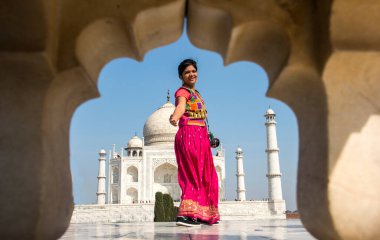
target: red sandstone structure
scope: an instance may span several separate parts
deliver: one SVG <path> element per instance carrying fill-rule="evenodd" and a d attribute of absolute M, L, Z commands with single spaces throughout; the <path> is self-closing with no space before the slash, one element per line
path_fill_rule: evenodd
<path fill-rule="evenodd" d="M 142 61 L 145 53 L 152 49 L 176 41 L 183 31 L 185 17 L 188 37 L 195 46 L 220 53 L 226 65 L 243 59 L 256 62 L 265 69 L 269 77 L 268 96 L 278 99 L 288 104 L 297 116 L 300 137 L 297 194 L 302 221 L 310 233 L 320 239 L 379 239 L 380 200 L 380 119 L 379 115 L 380 71 L 380 0 L 238 0 L 234 1 L 194 0 L 79 0 L 26 0 L 2 1 L 0 8 L 0 82 L 0 153 L 1 159 L 0 190 L 0 239 L 57 239 L 67 229 L 73 209 L 73 202 L 69 161 L 69 131 L 72 114 L 78 106 L 89 99 L 98 97 L 97 80 L 102 67 L 111 60 L 120 57 L 128 57 Z"/>

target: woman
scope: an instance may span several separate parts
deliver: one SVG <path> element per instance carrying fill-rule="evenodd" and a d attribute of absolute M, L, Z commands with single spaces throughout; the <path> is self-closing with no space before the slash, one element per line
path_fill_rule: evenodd
<path fill-rule="evenodd" d="M 199 93 L 195 88 L 197 80 L 197 65 L 195 61 L 191 59 L 185 59 L 178 67 L 178 71 L 179 77 L 182 81 L 182 86 L 175 92 L 175 103 L 176 107 L 173 113 L 170 117 L 170 123 L 175 126 L 179 125 L 179 129 L 175 138 L 175 151 L 178 168 L 178 180 L 182 191 L 181 200 L 177 217 L 177 225 L 184 226 L 198 226 L 202 222 L 213 224 L 219 221 L 220 216 L 218 209 L 218 179 L 214 164 L 205 120 L 207 116 L 206 108 L 204 102 Z"/>

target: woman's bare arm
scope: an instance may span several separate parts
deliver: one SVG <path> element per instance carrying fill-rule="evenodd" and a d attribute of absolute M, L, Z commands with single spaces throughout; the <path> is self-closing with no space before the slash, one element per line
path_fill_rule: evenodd
<path fill-rule="evenodd" d="M 173 113 L 170 117 L 169 121 L 173 126 L 177 126 L 178 125 L 178 121 L 183 114 L 184 114 L 186 106 L 186 101 L 187 101 L 185 97 L 179 97 L 177 98 L 178 104 Z"/>

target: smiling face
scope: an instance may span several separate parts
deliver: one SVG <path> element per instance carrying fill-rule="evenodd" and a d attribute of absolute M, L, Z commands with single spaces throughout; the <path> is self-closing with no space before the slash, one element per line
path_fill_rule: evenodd
<path fill-rule="evenodd" d="M 188 65 L 182 73 L 180 77 L 182 79 L 183 83 L 183 85 L 192 89 L 194 88 L 195 84 L 197 81 L 197 72 L 196 68 L 192 65 Z"/>

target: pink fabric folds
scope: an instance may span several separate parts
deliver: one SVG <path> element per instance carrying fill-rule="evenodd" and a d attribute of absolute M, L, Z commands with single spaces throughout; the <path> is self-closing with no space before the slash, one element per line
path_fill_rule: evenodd
<path fill-rule="evenodd" d="M 199 126 L 186 125 L 180 127 L 176 135 L 175 142 L 175 151 L 178 168 L 178 181 L 182 191 L 181 202 L 179 209 L 178 216 L 185 216 L 193 218 L 197 218 L 210 224 L 212 224 L 219 221 L 220 217 L 218 209 L 218 179 L 215 168 L 209 140 L 207 128 L 203 126 Z"/>

